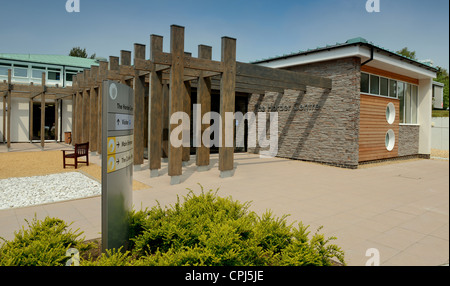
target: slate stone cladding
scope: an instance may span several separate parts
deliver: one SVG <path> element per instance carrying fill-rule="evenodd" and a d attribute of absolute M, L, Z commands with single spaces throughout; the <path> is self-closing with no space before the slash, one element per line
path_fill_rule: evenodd
<path fill-rule="evenodd" d="M 360 58 L 346 58 L 336 60 L 286 68 L 293 71 L 303 72 L 332 79 L 332 90 L 327 90 L 307 86 L 306 91 L 285 90 L 284 94 L 273 92 L 267 92 L 263 95 L 253 94 L 249 96 L 248 107 L 248 112 L 269 111 L 278 111 L 278 157 L 318 162 L 346 168 L 357 168 L 359 148 L 358 139 L 359 127 L 360 93 Z M 248 148 L 248 152 L 259 153 L 259 148 Z"/>
<path fill-rule="evenodd" d="M 399 146 L 398 150 L 399 156 L 403 156 L 414 155 L 418 154 L 419 150 L 419 132 L 420 126 L 416 125 L 400 125 L 399 128 Z"/>

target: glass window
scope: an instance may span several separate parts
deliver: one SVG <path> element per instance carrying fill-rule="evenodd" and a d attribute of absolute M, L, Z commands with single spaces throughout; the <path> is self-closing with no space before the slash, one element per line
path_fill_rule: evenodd
<path fill-rule="evenodd" d="M 50 71 L 48 71 L 48 79 L 51 80 L 58 80 L 59 82 L 60 78 L 60 72 Z"/>
<path fill-rule="evenodd" d="M 14 67 L 14 76 L 17 77 L 28 77 L 28 69 L 26 68 L 22 68 Z"/>
<path fill-rule="evenodd" d="M 42 69 L 33 69 L 32 72 L 32 78 L 36 78 L 41 79 L 42 77 L 42 73 L 44 72 L 45 74 L 45 70 L 44 69 L 40 70 Z"/>
<path fill-rule="evenodd" d="M 10 69 L 10 67 L 2 66 L 0 66 L 0 75 L 3 76 L 8 76 L 8 69 Z"/>
<path fill-rule="evenodd" d="M 76 74 L 66 73 L 66 81 L 72 82 L 73 80 L 73 76 Z"/>
<path fill-rule="evenodd" d="M 405 95 L 405 123 L 411 123 L 411 84 L 406 84 Z"/>
<path fill-rule="evenodd" d="M 361 86 L 360 91 L 363 93 L 369 93 L 369 74 L 363 73 L 361 73 Z"/>
<path fill-rule="evenodd" d="M 405 123 L 404 120 L 404 83 L 402 82 L 398 82 L 397 85 L 397 92 L 398 98 L 400 101 L 400 114 L 399 112 L 400 119 L 400 123 Z"/>
<path fill-rule="evenodd" d="M 411 123 L 413 124 L 417 124 L 417 119 L 418 101 L 418 87 L 413 85 L 412 87 L 411 98 Z"/>
<path fill-rule="evenodd" d="M 386 78 L 380 78 L 380 95 L 387 96 L 388 96 L 389 82 L 390 81 Z"/>
<path fill-rule="evenodd" d="M 391 97 L 396 98 L 397 96 L 397 81 L 393 80 L 389 80 L 389 97 Z"/>
<path fill-rule="evenodd" d="M 378 76 L 370 75 L 370 93 L 378 95 L 379 93 L 379 78 Z"/>

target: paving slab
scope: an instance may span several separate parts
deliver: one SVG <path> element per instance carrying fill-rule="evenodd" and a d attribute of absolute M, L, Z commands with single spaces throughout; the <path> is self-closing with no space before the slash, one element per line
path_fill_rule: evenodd
<path fill-rule="evenodd" d="M 162 206 L 173 204 L 177 201 L 177 194 L 181 198 L 189 193 L 188 188 L 199 194 L 201 184 L 205 190 L 219 189 L 218 195 L 226 197 L 230 196 L 242 202 L 252 201 L 251 209 L 259 214 L 271 209 L 276 215 L 290 214 L 288 222 L 300 221 L 309 226 L 312 232 L 323 224 L 323 234 L 337 236 L 335 243 L 342 247 L 346 253 L 346 260 L 349 265 L 364 265 L 370 257 L 366 257 L 366 249 L 377 248 L 380 253 L 381 265 L 441 265 L 448 262 L 449 226 L 449 162 L 440 160 L 423 160 L 399 161 L 393 164 L 370 166 L 355 170 L 349 170 L 318 164 L 278 158 L 261 158 L 252 154 L 241 153 L 235 155 L 235 171 L 233 177 L 221 179 L 217 164 L 218 158 L 217 154 L 211 154 L 210 170 L 196 173 L 195 156 L 191 156 L 191 160 L 187 166 L 183 167 L 183 174 L 180 178 L 180 184 L 170 185 L 170 178 L 167 174 L 167 163 L 163 163 L 158 177 L 151 178 L 147 160 L 134 171 L 134 179 L 152 187 L 148 189 L 133 191 L 133 204 L 136 209 L 155 206 L 157 200 Z M 101 226 L 100 222 L 101 208 L 100 196 L 68 202 L 11 210 L 0 210 L 0 236 L 12 238 L 11 230 L 22 223 L 24 218 L 30 218 L 35 212 L 40 216 L 60 216 L 68 221 L 74 221 L 74 226 L 84 231 L 87 239 L 100 238 Z M 100 165 L 100 156 L 91 156 L 91 163 Z"/>

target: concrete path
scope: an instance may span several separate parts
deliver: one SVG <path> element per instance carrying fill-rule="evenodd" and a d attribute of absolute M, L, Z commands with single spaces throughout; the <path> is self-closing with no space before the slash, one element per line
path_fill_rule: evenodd
<path fill-rule="evenodd" d="M 333 242 L 344 248 L 348 265 L 365 265 L 368 260 L 375 256 L 366 256 L 366 250 L 373 248 L 379 252 L 381 265 L 442 265 L 449 262 L 449 162 L 441 160 L 425 160 L 399 161 L 392 164 L 378 166 L 374 165 L 356 170 L 349 170 L 312 163 L 276 158 L 261 159 L 257 155 L 245 154 L 236 154 L 235 159 L 236 172 L 233 178 L 219 179 L 218 156 L 212 154 L 210 171 L 197 172 L 193 156 L 189 165 L 183 168 L 181 184 L 172 186 L 167 175 L 167 164 L 163 164 L 159 177 L 150 179 L 147 161 L 134 172 L 134 179 L 149 185 L 150 189 L 133 192 L 133 201 L 136 208 L 155 206 L 157 200 L 163 205 L 173 204 L 177 198 L 187 194 L 189 187 L 196 192 L 200 192 L 199 182 L 206 190 L 220 188 L 218 195 L 242 201 L 252 201 L 251 209 L 260 214 L 270 209 L 277 215 L 290 214 L 289 222 L 300 221 L 309 226 L 312 233 L 320 226 L 324 226 L 321 232 L 339 238 Z M 83 230 L 87 240 L 100 237 L 101 223 L 101 197 L 90 198 L 24 208 L 5 210 L 0 211 L 0 236 L 11 240 L 14 231 L 25 225 L 24 219 L 32 219 L 35 214 L 39 219 L 48 216 L 57 217 L 73 223 L 72 227 Z M 91 156 L 91 162 L 100 164 L 99 156 Z"/>

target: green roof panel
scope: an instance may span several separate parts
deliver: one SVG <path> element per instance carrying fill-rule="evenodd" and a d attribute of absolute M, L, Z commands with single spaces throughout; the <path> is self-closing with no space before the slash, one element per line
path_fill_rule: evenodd
<path fill-rule="evenodd" d="M 90 68 L 93 65 L 98 65 L 98 61 L 94 59 L 81 58 L 77 57 L 68 56 L 60 55 L 49 55 L 27 54 L 18 54 L 0 53 L 0 59 L 12 60 L 28 62 L 47 64 L 61 65 L 66 66 L 86 68 Z"/>

